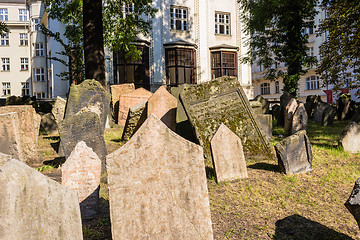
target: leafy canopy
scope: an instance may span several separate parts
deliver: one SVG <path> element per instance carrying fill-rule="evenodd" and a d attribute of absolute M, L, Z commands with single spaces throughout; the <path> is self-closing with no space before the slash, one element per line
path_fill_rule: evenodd
<path fill-rule="evenodd" d="M 6 24 L 5 23 L 0 21 L 0 35 L 3 34 L 10 32 L 9 31 L 9 29 L 8 29 Z"/>

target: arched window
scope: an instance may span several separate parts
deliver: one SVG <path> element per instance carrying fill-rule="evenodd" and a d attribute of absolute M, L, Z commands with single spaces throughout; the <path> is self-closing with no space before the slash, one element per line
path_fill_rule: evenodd
<path fill-rule="evenodd" d="M 280 91 L 279 85 L 279 81 L 276 81 L 275 84 L 275 93 L 279 93 Z"/>
<path fill-rule="evenodd" d="M 270 84 L 268 83 L 264 83 L 260 85 L 261 89 L 261 95 L 265 95 L 270 94 Z"/>
<path fill-rule="evenodd" d="M 319 77 L 317 76 L 311 76 L 307 78 L 306 77 L 306 82 L 307 90 L 310 90 L 319 89 Z"/>

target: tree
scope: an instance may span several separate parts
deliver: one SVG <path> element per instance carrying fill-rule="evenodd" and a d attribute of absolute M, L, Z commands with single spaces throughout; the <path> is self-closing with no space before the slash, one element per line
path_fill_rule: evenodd
<path fill-rule="evenodd" d="M 241 8 L 242 12 L 241 17 L 245 27 L 245 33 L 251 36 L 246 42 L 249 47 L 249 51 L 243 59 L 243 63 L 256 63 L 264 66 L 267 70 L 264 77 L 267 79 L 272 80 L 282 77 L 284 85 L 284 90 L 295 96 L 297 95 L 298 83 L 301 75 L 306 73 L 311 66 L 317 62 L 315 58 L 307 55 L 306 50 L 309 48 L 305 45 L 308 43 L 308 35 L 303 34 L 303 30 L 314 26 L 315 8 L 317 0 L 239 0 L 241 4 Z M 283 62 L 286 66 L 286 70 L 271 68 L 277 62 Z"/>
<path fill-rule="evenodd" d="M 0 35 L 3 34 L 10 32 L 9 31 L 9 29 L 8 29 L 6 24 L 5 23 L 0 21 Z"/>
<path fill-rule="evenodd" d="M 320 34 L 325 34 L 326 39 L 322 44 L 320 48 L 320 55 L 321 59 L 317 71 L 323 80 L 324 84 L 333 84 L 335 90 L 347 87 L 354 89 L 358 89 L 357 94 L 360 94 L 360 40 L 360 0 L 324 0 L 322 3 L 322 8 L 326 13 L 327 17 L 323 21 L 320 26 Z M 345 79 L 349 77 L 351 70 L 353 75 L 352 81 L 346 83 Z"/>

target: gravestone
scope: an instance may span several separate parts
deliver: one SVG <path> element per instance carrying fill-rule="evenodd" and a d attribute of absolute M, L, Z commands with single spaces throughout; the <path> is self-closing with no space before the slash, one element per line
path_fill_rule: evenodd
<path fill-rule="evenodd" d="M 345 206 L 354 217 L 357 223 L 359 228 L 360 228 L 360 187 L 360 179 L 359 177 L 356 181 L 350 196 L 348 200 L 346 201 Z"/>
<path fill-rule="evenodd" d="M 219 128 L 211 140 L 211 148 L 214 170 L 215 168 L 216 178 L 217 182 L 220 183 L 226 181 L 231 181 L 239 179 L 248 177 L 245 158 L 242 145 L 240 138 L 231 131 L 228 127 L 223 124 L 221 124 Z"/>
<path fill-rule="evenodd" d="M 280 97 L 280 103 L 281 111 L 280 118 L 278 120 L 278 125 L 280 126 L 284 126 L 285 122 L 285 110 L 288 103 L 293 97 L 289 92 L 284 92 Z"/>
<path fill-rule="evenodd" d="M 261 115 L 262 113 L 262 104 L 258 101 L 251 100 L 253 101 L 249 101 L 249 103 L 252 109 L 253 113 L 257 115 Z"/>
<path fill-rule="evenodd" d="M 265 133 L 266 137 L 269 141 L 272 139 L 272 120 L 272 115 L 270 114 L 259 114 L 261 115 L 256 115 L 257 118 L 264 133 Z"/>
<path fill-rule="evenodd" d="M 213 239 L 207 183 L 202 148 L 181 137 L 172 131 L 157 117 L 151 114 L 144 123 L 128 142 L 119 149 L 107 156 L 107 163 L 109 194 L 112 237 L 114 240 L 121 239 L 205 239 Z"/>
<path fill-rule="evenodd" d="M 41 163 L 41 159 L 39 156 L 37 149 L 38 138 L 40 122 L 41 116 L 37 115 L 34 108 L 30 105 L 10 105 L 8 106 L 0 107 L 0 114 L 5 113 L 16 112 L 18 116 L 20 131 L 20 136 L 23 148 L 24 156 L 27 163 L 34 164 Z"/>
<path fill-rule="evenodd" d="M 64 119 L 65 114 L 66 100 L 58 96 L 53 106 L 52 111 L 53 114 L 57 124 Z"/>
<path fill-rule="evenodd" d="M 318 95 L 309 95 L 308 97 L 307 95 L 305 106 L 308 116 L 308 118 L 312 118 L 316 107 L 318 102 L 322 102 L 321 97 Z"/>
<path fill-rule="evenodd" d="M 107 152 L 104 139 L 104 135 L 99 118 L 97 113 L 91 112 L 84 112 L 74 115 L 66 116 L 64 120 L 59 124 L 59 133 L 62 145 L 64 155 L 67 159 L 79 141 L 84 141 L 88 147 L 92 148 L 102 162 L 102 171 L 106 170 L 105 169 L 105 159 Z"/>
<path fill-rule="evenodd" d="M 281 115 L 281 109 L 280 105 L 276 104 L 272 106 L 272 111 L 271 109 L 272 113 L 273 119 L 277 121 L 280 119 Z"/>
<path fill-rule="evenodd" d="M 351 117 L 351 121 L 358 123 L 360 123 L 360 108 L 357 108 L 352 118 Z"/>
<path fill-rule="evenodd" d="M 360 151 L 360 125 L 354 122 L 350 122 L 347 126 L 343 131 L 339 141 L 339 145 L 341 145 L 347 153 L 348 152 L 355 153 L 359 153 Z"/>
<path fill-rule="evenodd" d="M 111 95 L 113 115 L 116 124 L 117 122 L 118 124 L 119 103 L 119 99 L 120 95 L 126 94 L 131 92 L 135 91 L 135 87 L 133 83 L 126 83 L 128 84 L 112 85 L 110 87 Z"/>
<path fill-rule="evenodd" d="M 312 159 L 313 159 L 311 147 L 310 142 L 306 134 L 306 130 L 302 130 L 286 138 L 282 141 L 275 145 L 275 148 L 278 159 L 278 164 L 281 170 L 287 174 L 294 174 L 311 171 L 312 167 Z"/>
<path fill-rule="evenodd" d="M 126 121 L 129 110 L 129 108 L 138 104 L 142 102 L 147 102 L 148 99 L 152 96 L 151 92 L 143 88 L 139 88 L 134 91 L 126 94 L 120 95 L 119 100 L 119 106 L 118 125 L 124 128 Z"/>
<path fill-rule="evenodd" d="M 99 198 L 99 193 L 101 173 L 101 161 L 94 151 L 87 146 L 85 142 L 81 141 L 76 146 L 65 163 L 61 166 L 62 176 L 62 185 L 63 185 L 77 192 L 80 205 L 82 219 L 88 219 L 92 217 L 97 214 L 98 210 Z"/>
<path fill-rule="evenodd" d="M 292 119 L 291 134 L 293 134 L 301 130 L 306 130 L 307 128 L 308 117 L 307 112 L 303 103 L 299 103 L 297 108 L 293 115 Z"/>
<path fill-rule="evenodd" d="M 129 108 L 129 111 L 125 125 L 122 135 L 122 141 L 128 141 L 147 118 L 146 107 L 146 102 L 143 102 Z"/>
<path fill-rule="evenodd" d="M 15 160 L 11 160 L 0 167 L 0 184 L 1 188 L 0 195 L 1 202 L 0 207 L 0 233 L 1 239 L 8 240 L 37 239 L 57 239 L 61 240 L 78 239 L 83 239 L 80 212 L 77 196 L 75 192 L 46 177 L 34 169 L 19 161 Z"/>
<path fill-rule="evenodd" d="M 103 133 L 105 130 L 105 126 L 107 117 L 109 113 L 110 103 L 110 99 L 111 97 L 109 92 L 105 90 L 99 82 L 95 80 L 84 80 L 81 84 L 77 85 L 71 85 L 65 113 L 65 117 L 80 113 L 81 112 L 93 112 L 98 114 L 100 120 L 101 126 Z"/>
<path fill-rule="evenodd" d="M 48 113 L 41 116 L 41 127 L 45 130 L 48 135 L 53 135 L 58 134 L 58 126 L 56 122 L 56 120 L 53 114 L 52 113 Z"/>
<path fill-rule="evenodd" d="M 284 123 L 284 132 L 285 136 L 289 136 L 292 134 L 293 116 L 298 106 L 298 105 L 297 101 L 293 98 L 289 100 L 289 101 L 285 108 Z"/>
<path fill-rule="evenodd" d="M 177 103 L 177 99 L 174 97 L 167 91 L 165 86 L 161 86 L 161 87 L 157 89 L 155 93 L 148 99 L 147 108 L 147 117 L 151 114 L 153 114 L 157 117 L 168 126 L 171 130 L 176 131 L 176 115 Z"/>
<path fill-rule="evenodd" d="M 338 120 L 342 120 L 346 119 L 350 111 L 351 97 L 351 95 L 349 94 L 341 94 L 338 100 Z"/>
<path fill-rule="evenodd" d="M 336 111 L 331 105 L 327 105 L 323 113 L 322 120 L 322 125 L 325 126 L 333 125 L 333 121 L 336 113 Z"/>
<path fill-rule="evenodd" d="M 243 91 L 237 79 L 233 77 L 220 77 L 212 81 L 190 86 L 181 92 L 180 97 L 190 121 L 194 127 L 198 141 L 203 148 L 205 156 L 209 159 L 211 159 L 210 141 L 222 122 L 226 125 L 241 139 L 245 156 L 252 159 L 263 158 L 274 158 L 273 151 L 262 130 L 260 124 L 254 115 L 252 111 L 246 96 Z"/>
<path fill-rule="evenodd" d="M 256 96 L 254 99 L 254 101 L 257 101 L 261 103 L 261 108 L 262 114 L 268 114 L 269 112 L 269 108 L 270 104 L 267 99 L 264 98 L 260 95 Z"/>
<path fill-rule="evenodd" d="M 323 113 L 328 104 L 323 102 L 318 102 L 316 105 L 316 107 L 314 111 L 313 117 L 313 121 L 316 122 L 321 123 L 322 121 Z"/>
<path fill-rule="evenodd" d="M 8 113 L 0 114 L 0 152 L 9 155 L 13 158 L 25 162 L 26 160 L 24 155 L 22 142 L 21 137 L 21 133 L 19 123 L 18 114 L 15 112 Z"/>

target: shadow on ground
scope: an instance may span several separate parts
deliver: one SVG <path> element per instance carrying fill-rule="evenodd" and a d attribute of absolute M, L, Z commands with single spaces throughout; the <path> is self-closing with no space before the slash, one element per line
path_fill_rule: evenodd
<path fill-rule="evenodd" d="M 338 232 L 323 225 L 319 223 L 305 218 L 296 214 L 277 221 L 275 225 L 276 225 L 275 235 L 274 240 L 335 240 L 350 240 L 353 239 L 344 234 Z"/>
<path fill-rule="evenodd" d="M 248 166 L 248 168 L 255 169 L 270 171 L 275 172 L 280 172 L 280 170 L 279 166 L 274 164 L 265 163 L 259 162 L 261 163 L 256 163 Z"/>

